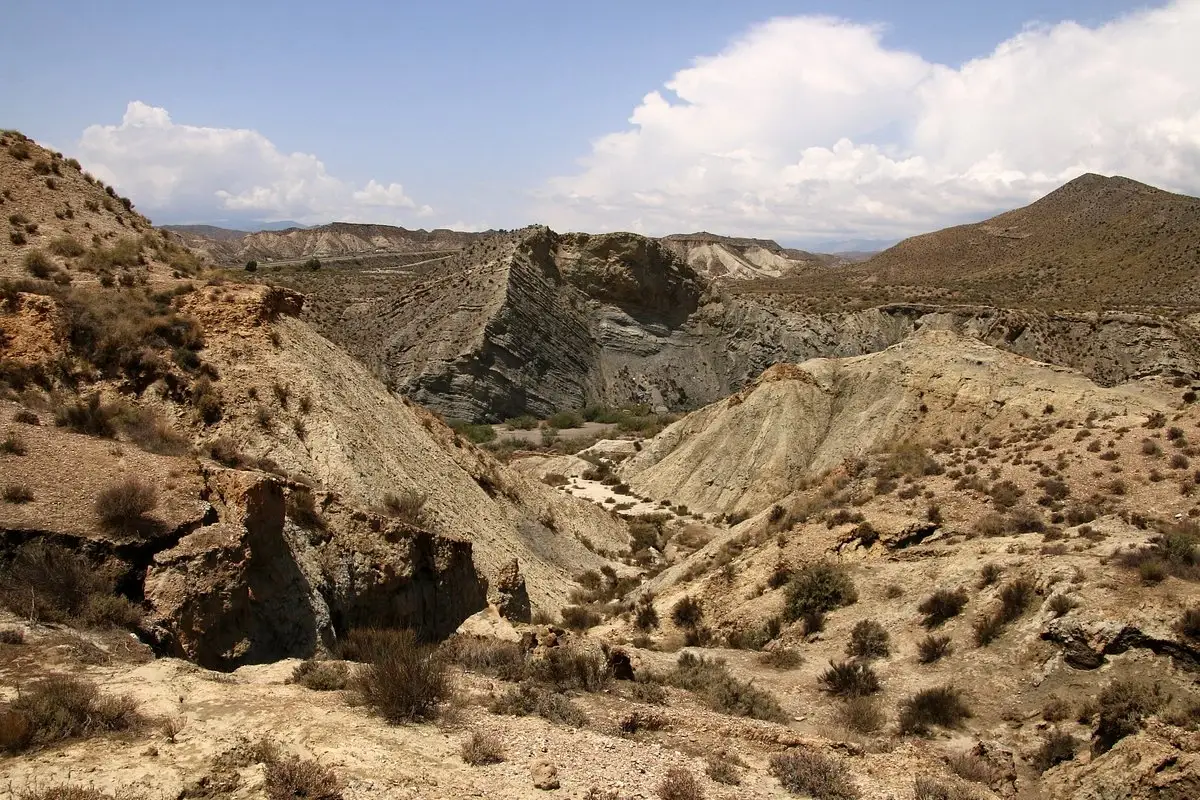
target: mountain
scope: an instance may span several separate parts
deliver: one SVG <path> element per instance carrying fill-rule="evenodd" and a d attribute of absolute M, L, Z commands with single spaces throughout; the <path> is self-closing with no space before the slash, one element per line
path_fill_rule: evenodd
<path fill-rule="evenodd" d="M 1030 205 L 975 224 L 963 225 L 907 239 L 849 270 L 844 275 L 848 285 L 934 287 L 966 299 L 1004 305 L 1039 304 L 1063 308 L 1166 307 L 1200 307 L 1200 198 L 1171 193 L 1125 178 L 1085 174 Z"/>
<path fill-rule="evenodd" d="M 778 278 L 787 276 L 806 266 L 821 265 L 836 265 L 844 262 L 836 256 L 810 253 L 802 250 L 782 248 L 776 241 L 722 236 L 704 232 L 689 234 L 675 234 L 662 237 L 661 241 L 671 250 L 679 255 L 700 275 L 709 279 L 726 278 L 733 279 Z"/>

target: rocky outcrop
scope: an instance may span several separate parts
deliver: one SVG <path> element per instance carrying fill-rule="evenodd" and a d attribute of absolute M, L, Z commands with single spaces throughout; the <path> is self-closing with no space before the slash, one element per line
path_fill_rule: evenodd
<path fill-rule="evenodd" d="M 1040 636 L 1044 639 L 1053 642 L 1063 649 L 1064 662 L 1072 668 L 1090 670 L 1105 665 L 1108 656 L 1124 653 L 1131 649 L 1146 649 L 1158 655 L 1169 656 L 1180 668 L 1200 672 L 1200 650 L 1172 638 L 1148 634 L 1137 626 L 1112 620 L 1083 622 L 1072 617 L 1052 620 Z"/>
<path fill-rule="evenodd" d="M 146 624 L 161 650 L 213 669 L 231 669 L 244 664 L 271 662 L 290 657 L 308 657 L 321 648 L 331 646 L 339 634 L 356 627 L 409 627 L 430 638 L 443 638 L 486 604 L 486 586 L 473 569 L 470 542 L 441 537 L 354 511 L 342 513 L 330 504 L 324 511 L 334 519 L 317 539 L 286 516 L 285 488 L 279 481 L 251 473 L 221 472 L 212 476 L 224 513 L 222 522 L 202 527 L 154 557 L 146 572 L 144 594 L 150 610 Z"/>
<path fill-rule="evenodd" d="M 1089 761 L 1069 761 L 1047 772 L 1043 779 L 1044 796 L 1069 800 L 1188 800 L 1200 796 L 1200 733 L 1182 731 L 1152 720 L 1143 732 L 1123 738 L 1111 750 Z"/>
<path fill-rule="evenodd" d="M 740 390 L 773 364 L 825 357 L 849 357 L 880 351 L 921 330 L 947 329 L 1027 357 L 1074 368 L 1101 385 L 1113 385 L 1148 374 L 1200 375 L 1200 331 L 1189 320 L 1123 312 L 1057 313 L 989 307 L 895 304 L 829 314 L 778 308 L 767 298 L 710 285 L 674 251 L 682 245 L 628 234 L 557 234 L 538 226 L 474 244 L 403 296 L 392 296 L 353 305 L 326 334 L 364 361 L 394 389 L 450 417 L 494 421 L 524 413 L 544 414 L 592 403 L 615 405 L 641 403 L 673 409 L 691 409 Z"/>

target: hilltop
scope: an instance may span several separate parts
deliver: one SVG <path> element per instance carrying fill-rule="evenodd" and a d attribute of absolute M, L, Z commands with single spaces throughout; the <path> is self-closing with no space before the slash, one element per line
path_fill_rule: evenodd
<path fill-rule="evenodd" d="M 699 274 L 710 279 L 746 280 L 784 277 L 810 266 L 835 266 L 849 262 L 836 256 L 824 254 L 816 254 L 796 249 L 784 248 L 772 240 L 720 236 L 706 232 L 689 234 L 672 234 L 659 239 L 669 249 L 678 254 Z"/>
<path fill-rule="evenodd" d="M 819 304 L 848 301 L 863 304 L 894 302 L 978 303 L 1004 307 L 1033 307 L 1057 310 L 1132 309 L 1197 309 L 1200 295 L 1200 199 L 1158 189 L 1129 179 L 1085 174 L 1031 204 L 975 224 L 963 225 L 909 238 L 861 263 L 831 273 L 808 272 L 791 280 L 764 282 L 737 290 L 759 293 L 776 293 L 785 305 L 812 297 Z"/>
<path fill-rule="evenodd" d="M 249 233 L 207 226 L 166 226 L 179 234 L 188 246 L 207 255 L 216 263 L 239 265 L 251 260 L 264 262 L 298 260 L 310 258 L 368 257 L 378 253 L 431 253 L 454 251 L 491 233 L 472 233 L 438 229 L 430 231 L 405 229 L 397 226 L 338 222 L 313 227 L 258 231 Z"/>

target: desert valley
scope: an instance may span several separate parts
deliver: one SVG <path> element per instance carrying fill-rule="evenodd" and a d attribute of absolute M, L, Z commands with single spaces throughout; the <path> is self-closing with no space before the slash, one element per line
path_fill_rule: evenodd
<path fill-rule="evenodd" d="M 1200 791 L 1200 200 L 1118 177 L 1083 174 L 1034 203 L 990 219 L 909 238 L 877 254 L 820 254 L 706 231 L 657 237 L 556 231 L 544 226 L 475 233 L 345 223 L 249 233 L 206 226 L 157 226 L 80 163 L 9 130 L 0 140 L 0 519 L 0 795 L 21 800 L 139 798 L 816 798 L 820 800 L 1195 800 Z"/>

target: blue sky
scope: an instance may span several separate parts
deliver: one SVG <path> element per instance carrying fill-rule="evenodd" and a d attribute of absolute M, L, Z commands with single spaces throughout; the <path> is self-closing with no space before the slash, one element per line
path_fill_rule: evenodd
<path fill-rule="evenodd" d="M 232 3 L 68 2 L 8 0 L 0 33 L 0 122 L 81 158 L 126 191 L 157 222 L 348 218 L 417 226 L 512 227 L 533 222 L 595 230 L 625 227 L 660 234 L 699 225 L 732 234 L 770 235 L 798 244 L 887 239 L 994 211 L 1036 196 L 1076 166 L 1123 167 L 1116 144 L 1131 135 L 1119 109 L 1089 108 L 1088 136 L 1110 124 L 1113 152 L 1081 153 L 1067 142 L 1054 153 L 1011 155 L 1033 131 L 1053 127 L 1060 99 L 1096 89 L 1061 87 L 1028 113 L 1031 128 L 1012 130 L 1013 143 L 988 141 L 965 155 L 954 142 L 931 146 L 926 135 L 961 103 L 964 63 L 987 58 L 1034 22 L 1041 37 L 1014 63 L 984 64 L 1038 88 L 1045 75 L 1104 73 L 1107 58 L 1173 30 L 1194 34 L 1197 3 L 1037 0 L 985 4 L 954 2 L 644 2 Z M 1194 48 L 1166 44 L 1164 56 L 1147 45 L 1147 80 L 1181 84 L 1149 110 L 1161 129 L 1177 130 L 1179 164 L 1195 161 Z M 1150 181 L 1179 171 L 1132 160 L 1127 171 Z M 1008 120 L 1015 100 L 985 109 L 962 108 L 986 126 L 989 113 Z M 883 161 L 858 174 L 830 165 L 862 159 Z M 1105 23 L 1150 8 L 1110 37 Z M 683 96 L 665 87 L 683 73 L 695 83 Z M 747 119 L 703 142 L 696 139 L 745 114 Z M 656 91 L 670 109 L 663 115 L 644 99 Z M 990 164 L 983 190 L 970 183 L 982 164 Z M 134 100 L 164 113 L 141 111 L 121 120 Z M 686 72 L 705 57 L 719 62 L 693 74 Z M 640 109 L 653 119 L 646 125 L 628 121 Z M 1104 92 L 1141 92 L 1134 82 Z M 1190 172 L 1171 188 L 1191 190 Z M 779 116 L 788 107 L 804 126 Z M 986 89 L 1009 80 L 992 76 Z M 813 65 L 825 73 L 801 77 Z"/>

